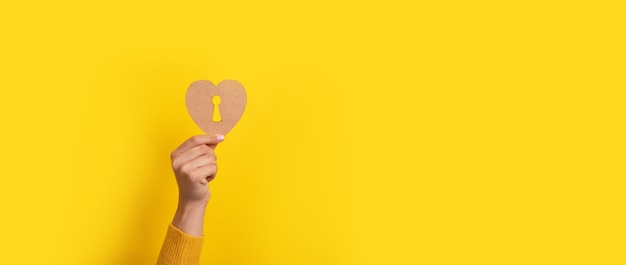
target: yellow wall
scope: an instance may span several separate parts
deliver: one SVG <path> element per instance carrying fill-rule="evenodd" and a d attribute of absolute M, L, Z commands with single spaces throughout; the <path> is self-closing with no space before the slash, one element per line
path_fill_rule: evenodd
<path fill-rule="evenodd" d="M 248 90 L 248 106 L 243 118 L 217 150 L 221 171 L 211 186 L 213 191 L 205 231 L 204 264 L 356 264 L 626 264 L 625 197 L 625 74 L 624 6 L 608 1 L 548 3 L 544 1 L 268 1 L 38 1 L 5 1 L 0 4 L 0 93 L 2 179 L 0 184 L 2 264 L 153 264 L 176 206 L 176 186 L 169 164 L 169 152 L 189 136 L 201 133 L 186 113 L 183 94 L 192 80 L 240 80 Z"/>

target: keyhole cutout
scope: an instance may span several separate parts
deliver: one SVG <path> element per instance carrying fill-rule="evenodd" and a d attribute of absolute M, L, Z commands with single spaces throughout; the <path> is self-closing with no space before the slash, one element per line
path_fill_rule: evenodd
<path fill-rule="evenodd" d="M 212 102 L 214 106 L 213 114 L 212 119 L 213 122 L 221 122 L 221 115 L 219 107 L 221 100 L 220 96 L 216 95 L 212 98 Z"/>

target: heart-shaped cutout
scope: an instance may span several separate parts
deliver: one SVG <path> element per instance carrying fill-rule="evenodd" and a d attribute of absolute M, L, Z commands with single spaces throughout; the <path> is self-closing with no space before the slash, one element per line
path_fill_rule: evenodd
<path fill-rule="evenodd" d="M 206 80 L 200 80 L 192 83 L 189 87 L 186 94 L 186 104 L 188 112 L 195 123 L 204 131 L 206 135 L 213 135 L 217 134 L 226 135 L 237 123 L 241 118 L 243 114 L 247 100 L 246 92 L 244 88 L 238 81 L 232 80 L 225 80 L 221 82 L 216 86 L 211 82 Z"/>

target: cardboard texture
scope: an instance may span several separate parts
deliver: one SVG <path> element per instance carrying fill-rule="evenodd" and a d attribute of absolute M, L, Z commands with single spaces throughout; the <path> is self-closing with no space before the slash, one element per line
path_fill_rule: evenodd
<path fill-rule="evenodd" d="M 192 83 L 189 87 L 186 94 L 186 104 L 188 112 L 195 123 L 208 135 L 220 134 L 225 135 L 234 127 L 241 118 L 245 109 L 247 99 L 247 95 L 245 89 L 238 81 L 232 80 L 225 80 L 221 82 L 216 86 L 211 82 L 206 80 L 200 80 Z"/>

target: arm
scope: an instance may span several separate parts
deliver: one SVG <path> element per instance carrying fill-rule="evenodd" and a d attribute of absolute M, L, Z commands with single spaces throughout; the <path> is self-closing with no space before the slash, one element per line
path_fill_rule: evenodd
<path fill-rule="evenodd" d="M 198 264 L 203 241 L 203 229 L 205 210 L 211 195 L 208 183 L 215 178 L 217 171 L 216 157 L 214 151 L 216 145 L 225 139 L 220 135 L 215 136 L 193 136 L 171 153 L 172 167 L 176 177 L 179 192 L 178 207 L 173 220 L 168 229 L 157 263 L 159 265 L 194 265 Z"/>

